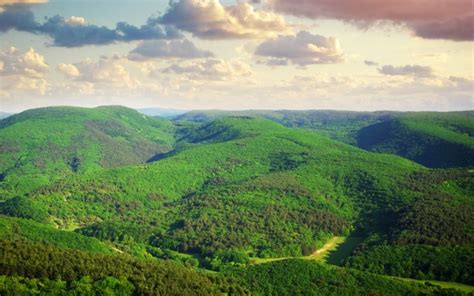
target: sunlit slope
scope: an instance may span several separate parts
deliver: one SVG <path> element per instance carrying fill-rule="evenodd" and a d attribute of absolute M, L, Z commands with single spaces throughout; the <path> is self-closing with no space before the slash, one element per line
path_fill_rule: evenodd
<path fill-rule="evenodd" d="M 114 167 L 145 162 L 155 154 L 167 151 L 172 147 L 174 129 L 173 125 L 167 120 L 148 117 L 128 108 L 115 106 L 90 109 L 71 107 L 53 107 L 29 110 L 0 121 L 0 185 L 2 189 L 20 193 L 27 192 L 31 189 L 48 183 L 52 180 L 71 174 L 97 170 L 97 169 Z"/>
<path fill-rule="evenodd" d="M 259 118 L 237 117 L 220 119 L 191 132 L 180 141 L 179 149 L 169 156 L 150 164 L 120 168 L 72 177 L 30 194 L 35 208 L 43 207 L 59 226 L 64 227 L 71 223 L 84 227 L 84 233 L 100 236 L 112 229 L 130 230 L 128 235 L 139 241 L 184 252 L 196 252 L 207 253 L 226 248 L 245 249 L 259 256 L 298 255 L 310 253 L 331 236 L 347 233 L 362 212 L 371 217 L 383 214 L 383 209 L 408 202 L 415 195 L 398 186 L 409 173 L 424 169 L 407 160 L 394 156 L 371 153 L 316 134 L 289 129 L 271 121 Z"/>
<path fill-rule="evenodd" d="M 55 229 L 47 225 L 30 220 L 11 217 L 0 215 L 0 240 L 30 241 L 31 242 L 43 242 L 65 248 L 74 249 L 96 253 L 111 254 L 113 253 L 112 248 L 96 239 L 73 232 Z"/>
<path fill-rule="evenodd" d="M 358 112 L 324 110 L 292 111 L 283 110 L 275 111 L 255 110 L 257 111 L 194 111 L 178 116 L 175 121 L 182 124 L 186 122 L 209 122 L 215 119 L 232 115 L 247 116 L 261 116 L 289 127 L 296 128 L 308 129 L 337 140 L 371 151 L 395 154 L 415 161 L 429 167 L 463 167 L 472 166 L 474 162 L 474 115 L 473 111 L 455 112 Z"/>

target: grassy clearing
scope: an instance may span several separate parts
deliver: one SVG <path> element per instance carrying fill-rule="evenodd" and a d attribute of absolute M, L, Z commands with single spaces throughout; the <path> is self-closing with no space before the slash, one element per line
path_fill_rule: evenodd
<path fill-rule="evenodd" d="M 324 246 L 317 250 L 313 253 L 307 256 L 295 257 L 288 257 L 266 258 L 251 258 L 251 264 L 260 264 L 283 260 L 288 259 L 294 259 L 317 260 L 326 263 L 333 264 L 331 262 L 341 261 L 344 257 L 342 256 L 348 255 L 362 239 L 358 237 L 347 237 L 335 236 L 328 241 Z M 339 249 L 344 249 L 344 251 L 339 251 Z"/>

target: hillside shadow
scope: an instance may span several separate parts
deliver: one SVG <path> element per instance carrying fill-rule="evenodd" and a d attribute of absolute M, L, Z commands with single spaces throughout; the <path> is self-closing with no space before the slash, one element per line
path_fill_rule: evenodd
<path fill-rule="evenodd" d="M 168 157 L 174 154 L 175 152 L 176 151 L 172 150 L 165 153 L 160 153 L 155 155 L 147 160 L 146 163 L 149 163 L 158 161 Z"/>
<path fill-rule="evenodd" d="M 345 241 L 343 243 L 339 244 L 337 248 L 329 252 L 326 258 L 326 262 L 329 264 L 341 266 L 342 264 L 344 259 L 348 257 L 357 246 L 362 242 L 363 238 L 364 237 L 347 237 Z"/>

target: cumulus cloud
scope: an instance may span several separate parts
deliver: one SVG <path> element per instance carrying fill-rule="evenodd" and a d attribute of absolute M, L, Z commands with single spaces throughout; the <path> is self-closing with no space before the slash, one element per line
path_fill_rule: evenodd
<path fill-rule="evenodd" d="M 124 22 L 117 23 L 115 28 L 108 28 L 104 26 L 98 26 L 91 24 L 87 24 L 83 17 L 73 16 L 67 19 L 58 15 L 48 18 L 42 23 L 36 22 L 34 15 L 28 7 L 15 5 L 17 6 L 7 6 L 0 13 L 0 32 L 4 32 L 12 29 L 37 34 L 42 34 L 50 36 L 53 40 L 52 45 L 63 47 L 79 47 L 87 45 L 104 45 L 122 41 L 123 42 L 138 40 L 161 39 L 168 39 L 181 38 L 182 36 L 176 29 L 170 28 L 163 28 L 158 22 L 158 18 L 154 17 L 150 17 L 144 25 L 137 27 Z"/>
<path fill-rule="evenodd" d="M 23 53 L 14 47 L 11 47 L 0 51 L 0 75 L 4 76 L 17 75 L 26 76 L 32 78 L 38 78 L 43 77 L 44 73 L 48 71 L 49 67 L 46 63 L 44 57 L 38 53 L 32 48 Z"/>
<path fill-rule="evenodd" d="M 120 88 L 134 88 L 140 83 L 135 79 L 132 78 L 126 66 L 126 60 L 116 56 L 109 58 L 103 57 L 96 61 L 89 59 L 70 65 L 61 66 L 63 74 L 67 72 L 70 77 L 77 81 L 83 81 L 95 84 L 99 84 L 117 87 Z"/>
<path fill-rule="evenodd" d="M 66 23 L 72 25 L 85 25 L 86 23 L 86 21 L 84 17 L 72 16 L 66 20 Z"/>
<path fill-rule="evenodd" d="M 170 7 L 166 13 L 161 17 L 160 22 L 167 25 L 172 25 L 181 30 L 187 31 L 199 37 L 209 39 L 244 38 L 264 38 L 275 35 L 275 33 L 288 31 L 288 28 L 283 17 L 273 13 L 255 9 L 252 5 L 246 2 L 239 1 L 234 5 L 223 6 L 218 0 L 181 0 L 170 2 Z"/>
<path fill-rule="evenodd" d="M 319 35 L 314 35 L 305 31 L 301 31 L 297 35 L 281 36 L 277 38 L 268 40 L 259 45 L 256 50 L 255 54 L 261 56 L 270 58 L 266 64 L 273 65 L 285 64 L 285 61 L 290 61 L 294 64 L 301 66 L 313 64 L 320 64 L 337 63 L 342 61 L 343 57 L 338 40 L 333 37 L 326 37 Z"/>
<path fill-rule="evenodd" d="M 379 73 L 386 75 L 395 76 L 409 76 L 425 78 L 432 77 L 434 76 L 433 70 L 432 68 L 428 66 L 414 65 L 410 65 L 402 66 L 398 67 L 390 65 L 385 65 L 380 68 L 378 68 Z"/>
<path fill-rule="evenodd" d="M 0 87 L 4 92 L 13 93 L 17 94 L 21 92 L 38 94 L 41 95 L 45 95 L 50 88 L 50 86 L 46 79 L 42 78 L 32 78 L 25 76 L 21 76 L 9 76 L 4 79 L 0 80 Z"/>
<path fill-rule="evenodd" d="M 219 80 L 217 81 L 232 80 L 241 77 L 246 77 L 251 76 L 253 72 L 249 65 L 243 62 L 236 60 L 227 61 L 220 59 L 206 59 L 208 60 L 198 61 L 180 64 L 174 64 L 161 70 L 162 73 L 168 73 L 184 75 L 192 80 Z"/>
<path fill-rule="evenodd" d="M 66 64 L 62 63 L 57 66 L 57 70 L 63 74 L 68 77 L 76 77 L 80 75 L 80 73 L 76 66 L 72 64 Z"/>
<path fill-rule="evenodd" d="M 323 18 L 338 19 L 349 22 L 354 22 L 364 26 L 383 21 L 390 21 L 396 23 L 403 23 L 407 25 L 420 37 L 434 39 L 447 39 L 457 41 L 474 40 L 473 21 L 474 16 L 472 0 L 433 0 L 429 1 L 411 0 L 386 0 L 382 1 L 366 0 L 353 1 L 339 0 L 294 0 L 290 1 L 284 0 L 268 0 L 269 4 L 274 10 L 285 13 L 312 18 Z"/>
<path fill-rule="evenodd" d="M 212 52 L 205 50 L 198 49 L 191 41 L 184 39 L 182 40 L 161 40 L 145 41 L 140 43 L 135 49 L 131 51 L 128 57 L 132 60 L 145 60 L 157 58 L 180 58 L 185 59 L 204 58 L 213 57 L 214 55 Z"/>
<path fill-rule="evenodd" d="M 45 74 L 49 71 L 49 67 L 45 60 L 44 56 L 38 53 L 32 48 L 31 48 L 24 52 L 19 50 L 14 47 L 10 47 L 0 51 L 0 76 L 3 76 L 0 80 L 0 87 L 5 93 L 9 91 L 20 92 L 18 91 L 33 92 L 39 94 L 45 94 L 49 87 L 49 85 L 45 78 Z"/>

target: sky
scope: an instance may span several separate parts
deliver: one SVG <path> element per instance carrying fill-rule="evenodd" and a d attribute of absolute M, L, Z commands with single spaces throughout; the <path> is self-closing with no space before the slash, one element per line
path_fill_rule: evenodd
<path fill-rule="evenodd" d="M 64 105 L 92 107 L 100 105 L 122 105 L 134 108 L 154 107 L 180 109 L 285 109 L 300 110 L 305 109 L 429 111 L 474 110 L 474 9 L 472 0 L 187 0 L 0 0 L 0 112 L 15 112 L 38 107 Z"/>

